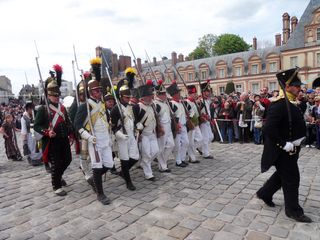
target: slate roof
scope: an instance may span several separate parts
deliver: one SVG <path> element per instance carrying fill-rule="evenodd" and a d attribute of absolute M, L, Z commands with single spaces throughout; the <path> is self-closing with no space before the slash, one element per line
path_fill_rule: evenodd
<path fill-rule="evenodd" d="M 304 35 L 304 30 L 306 25 L 310 24 L 312 20 L 313 14 L 312 14 L 316 9 L 320 7 L 320 0 L 310 0 L 310 1 L 301 18 L 297 25 L 296 29 L 295 30 L 291 35 L 286 45 L 285 44 L 283 50 L 289 50 L 306 47 L 305 46 Z"/>
<path fill-rule="evenodd" d="M 222 60 L 227 63 L 228 74 L 231 75 L 232 73 L 232 63 L 236 58 L 240 58 L 244 60 L 245 72 L 249 71 L 248 70 L 248 66 L 249 58 L 256 55 L 261 58 L 262 64 L 262 73 L 266 72 L 266 58 L 268 54 L 273 53 L 279 55 L 282 48 L 282 46 L 277 47 L 272 47 L 261 49 L 235 53 L 217 56 L 189 61 L 180 62 L 176 64 L 176 68 L 182 67 L 186 67 L 190 65 L 196 66 L 194 71 L 199 72 L 199 66 L 204 63 L 208 65 L 210 70 L 210 75 L 213 79 L 216 74 L 215 67 L 218 62 Z M 165 70 L 165 66 L 161 63 L 159 65 L 155 66 L 150 62 L 151 68 L 152 66 L 153 71 L 159 71 L 163 74 Z M 171 68 L 172 64 L 171 59 L 169 59 L 164 61 L 167 66 L 167 68 Z M 142 64 L 143 72 L 145 73 L 149 71 L 149 68 L 147 64 Z"/>

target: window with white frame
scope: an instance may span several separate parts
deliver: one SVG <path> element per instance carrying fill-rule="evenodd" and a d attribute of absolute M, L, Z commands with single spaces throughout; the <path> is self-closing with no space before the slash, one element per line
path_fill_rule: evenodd
<path fill-rule="evenodd" d="M 242 74 L 241 67 L 235 67 L 235 76 L 241 76 Z"/>
<path fill-rule="evenodd" d="M 219 91 L 220 93 L 224 93 L 225 92 L 225 88 L 226 87 L 223 86 L 219 87 Z"/>
<path fill-rule="evenodd" d="M 270 72 L 277 72 L 278 68 L 277 70 L 277 62 L 270 62 Z"/>
<path fill-rule="evenodd" d="M 258 83 L 252 83 L 251 86 L 251 91 L 252 93 L 256 93 L 256 94 L 260 93 L 260 84 Z"/>
<path fill-rule="evenodd" d="M 188 81 L 193 81 L 193 73 L 188 73 Z"/>
<path fill-rule="evenodd" d="M 277 83 L 275 82 L 269 82 L 269 91 L 271 92 L 278 89 L 277 87 Z"/>
<path fill-rule="evenodd" d="M 219 69 L 219 78 L 225 78 L 225 69 Z"/>
<path fill-rule="evenodd" d="M 236 92 L 238 92 L 242 93 L 243 92 L 242 85 L 243 84 L 236 84 L 235 88 Z"/>
<path fill-rule="evenodd" d="M 320 28 L 317 28 L 317 41 L 320 41 Z"/>
<path fill-rule="evenodd" d="M 201 78 L 202 80 L 206 80 L 207 78 L 207 71 L 201 71 Z"/>
<path fill-rule="evenodd" d="M 317 53 L 316 58 L 317 63 L 317 67 L 320 67 L 320 53 Z"/>
<path fill-rule="evenodd" d="M 258 74 L 258 64 L 252 64 L 251 67 L 251 74 Z"/>
<path fill-rule="evenodd" d="M 298 57 L 296 56 L 294 57 L 290 57 L 290 67 L 293 68 L 297 66 L 298 64 Z"/>

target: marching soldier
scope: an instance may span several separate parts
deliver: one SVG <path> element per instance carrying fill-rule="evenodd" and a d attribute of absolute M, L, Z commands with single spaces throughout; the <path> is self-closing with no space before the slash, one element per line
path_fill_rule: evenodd
<path fill-rule="evenodd" d="M 169 108 L 166 94 L 166 90 L 163 84 L 163 81 L 159 79 L 158 84 L 155 88 L 156 96 L 154 101 L 155 109 L 159 119 L 164 131 L 164 135 L 158 138 L 159 152 L 157 156 L 159 168 L 159 172 L 166 172 L 168 173 L 172 171 L 167 167 L 167 162 L 173 150 L 174 146 L 174 142 L 173 135 L 171 127 L 171 118 L 170 113 L 171 109 Z"/>
<path fill-rule="evenodd" d="M 88 141 L 84 139 L 81 139 L 81 137 L 78 132 L 75 133 L 76 139 L 76 144 L 80 144 L 80 166 L 79 166 L 84 175 L 85 179 L 88 183 L 90 186 L 94 188 L 93 178 L 92 174 L 91 163 L 89 159 L 88 148 Z M 83 83 L 83 81 L 82 81 L 78 84 L 79 106 L 82 105 L 86 103 L 85 87 Z M 78 110 L 78 106 L 76 101 L 74 101 L 70 108 L 70 114 L 71 122 L 72 120 L 74 126 L 75 122 L 74 122 L 77 111 Z M 83 74 L 86 82 L 89 79 L 87 78 L 91 78 L 90 73 L 87 72 Z"/>
<path fill-rule="evenodd" d="M 189 113 L 190 118 L 194 126 L 194 129 L 190 129 L 188 132 L 189 145 L 188 150 L 189 162 L 192 163 L 199 163 L 200 161 L 196 159 L 195 155 L 196 149 L 200 147 L 202 140 L 202 136 L 201 131 L 199 127 L 199 122 L 200 114 L 198 104 L 196 101 L 198 96 L 197 95 L 197 90 L 195 85 L 188 85 L 187 87 L 188 93 L 188 97 L 186 101 L 186 106 Z"/>
<path fill-rule="evenodd" d="M 140 164 L 143 169 L 146 180 L 155 181 L 155 178 L 152 171 L 151 164 L 157 155 L 159 150 L 157 139 L 156 130 L 157 125 L 155 112 L 152 106 L 153 96 L 154 96 L 152 82 L 149 82 L 145 85 L 141 85 L 138 89 L 140 99 L 138 104 L 133 106 L 133 110 L 135 118 L 135 125 L 137 130 L 141 132 L 139 137 L 141 140 L 139 143 L 139 147 L 141 155 L 141 160 Z"/>
<path fill-rule="evenodd" d="M 267 181 L 257 192 L 257 197 L 263 200 L 270 207 L 276 206 L 272 200 L 274 194 L 282 187 L 285 205 L 285 213 L 288 217 L 300 222 L 312 222 L 312 220 L 304 214 L 303 208 L 299 204 L 299 185 L 300 177 L 298 165 L 299 154 L 301 147 L 301 142 L 305 139 L 306 133 L 306 127 L 303 115 L 296 103 L 296 98 L 301 90 L 301 81 L 298 75 L 298 69 L 291 69 L 281 72 L 276 75 L 281 86 L 282 90 L 277 100 L 272 102 L 268 110 L 265 124 L 263 128 L 264 136 L 264 147 L 261 162 L 261 172 L 267 172 L 271 166 L 275 166 L 276 170 L 272 176 Z"/>
<path fill-rule="evenodd" d="M 106 114 L 105 106 L 101 99 L 102 96 L 100 82 L 100 75 L 101 59 L 97 58 L 92 60 L 91 62 L 95 77 L 88 83 L 89 98 L 87 100 L 86 104 L 80 105 L 75 117 L 75 126 L 82 139 L 88 140 L 88 150 L 91 161 L 91 163 L 93 174 L 93 180 L 95 189 L 97 196 L 97 200 L 101 202 L 104 205 L 110 204 L 110 199 L 104 194 L 102 182 L 102 175 L 112 168 L 114 164 L 112 154 L 112 143 L 109 129 L 109 125 Z"/>
<path fill-rule="evenodd" d="M 118 152 L 121 164 L 121 169 L 120 176 L 124 178 L 127 188 L 132 191 L 136 189 L 131 180 L 129 171 L 138 161 L 139 157 L 139 153 L 138 144 L 134 132 L 134 117 L 132 107 L 129 103 L 131 96 L 130 90 L 124 81 L 124 85 L 120 87 L 119 91 L 120 99 L 119 105 L 114 106 L 111 112 L 112 129 L 115 135 L 118 146 L 119 152 Z"/>
<path fill-rule="evenodd" d="M 181 167 L 185 167 L 189 164 L 185 162 L 186 158 L 186 155 L 189 143 L 186 124 L 187 120 L 185 108 L 181 100 L 181 98 L 180 93 L 181 89 L 179 89 L 175 81 L 167 88 L 167 92 L 171 95 L 172 99 L 170 102 L 170 106 L 174 114 L 176 121 L 178 125 L 178 130 L 175 137 L 174 142 L 175 140 L 175 146 L 173 152 L 175 157 L 176 165 L 177 166 Z"/>
<path fill-rule="evenodd" d="M 111 112 L 113 108 L 115 105 L 115 98 L 111 92 L 109 86 L 107 89 L 107 93 L 104 97 L 104 99 L 106 110 L 107 119 L 109 124 L 111 125 Z M 119 149 L 115 146 L 118 144 L 115 144 L 115 137 L 112 133 L 112 153 L 114 160 Z M 119 174 L 116 169 L 115 163 L 113 167 L 110 171 L 112 174 L 117 175 Z"/>
<path fill-rule="evenodd" d="M 203 94 L 203 101 L 201 101 L 201 105 L 200 108 L 201 112 L 200 121 L 200 128 L 202 135 L 203 140 L 201 150 L 202 148 L 202 155 L 204 159 L 213 159 L 213 158 L 212 154 L 211 156 L 209 150 L 209 145 L 213 139 L 213 133 L 211 129 L 210 123 L 211 119 L 210 108 L 211 102 L 210 98 L 211 92 L 211 88 L 209 82 L 201 83 L 200 87 Z"/>
<path fill-rule="evenodd" d="M 62 178 L 63 173 L 69 165 L 72 159 L 69 141 L 69 135 L 73 134 L 72 125 L 66 110 L 64 106 L 59 103 L 62 68 L 56 64 L 54 67 L 57 73 L 56 79 L 52 77 L 47 80 L 46 85 L 45 94 L 47 94 L 49 110 L 46 106 L 40 106 L 35 117 L 34 130 L 43 135 L 42 139 L 43 157 L 44 164 L 50 162 L 51 164 L 52 187 L 56 195 L 60 196 L 64 196 L 68 193 L 62 189 L 62 186 L 66 186 L 66 182 Z"/>

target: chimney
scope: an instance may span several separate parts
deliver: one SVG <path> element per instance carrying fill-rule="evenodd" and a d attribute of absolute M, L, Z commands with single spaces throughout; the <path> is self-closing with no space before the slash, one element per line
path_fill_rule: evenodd
<path fill-rule="evenodd" d="M 178 56 L 178 60 L 179 62 L 183 62 L 184 60 L 184 55 L 180 53 Z"/>
<path fill-rule="evenodd" d="M 99 47 L 96 47 L 95 51 L 96 49 L 96 57 L 101 57 L 102 53 L 102 47 L 98 46 Z"/>
<path fill-rule="evenodd" d="M 257 39 L 255 36 L 253 39 L 253 50 L 257 50 Z"/>
<path fill-rule="evenodd" d="M 131 67 L 131 57 L 129 56 L 125 56 L 125 68 Z"/>
<path fill-rule="evenodd" d="M 119 71 L 121 72 L 125 71 L 126 67 L 125 66 L 125 56 L 121 55 L 119 55 Z"/>
<path fill-rule="evenodd" d="M 156 66 L 157 64 L 157 62 L 156 57 L 153 57 L 153 65 Z"/>
<path fill-rule="evenodd" d="M 284 13 L 282 17 L 283 19 L 283 41 L 282 43 L 283 45 L 287 43 L 287 42 L 290 37 L 290 15 L 288 13 Z"/>
<path fill-rule="evenodd" d="M 142 71 L 142 69 L 141 58 L 137 58 L 137 65 L 139 70 Z"/>
<path fill-rule="evenodd" d="M 295 30 L 298 23 L 298 20 L 296 16 L 293 16 L 291 19 L 291 32 L 292 34 Z"/>
<path fill-rule="evenodd" d="M 112 76 L 110 77 L 117 77 L 119 73 L 119 65 L 118 58 L 117 54 L 113 53 L 115 54 L 112 54 Z"/>
<path fill-rule="evenodd" d="M 281 46 L 281 34 L 279 33 L 275 35 L 275 46 L 278 46 L 276 47 Z"/>
<path fill-rule="evenodd" d="M 177 53 L 176 52 L 172 52 L 171 55 L 171 57 L 172 65 L 176 65 L 177 61 Z"/>

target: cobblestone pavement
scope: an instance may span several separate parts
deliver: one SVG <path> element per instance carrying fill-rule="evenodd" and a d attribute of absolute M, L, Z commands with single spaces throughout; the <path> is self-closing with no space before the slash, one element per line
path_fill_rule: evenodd
<path fill-rule="evenodd" d="M 170 161 L 171 173 L 159 173 L 154 166 L 156 182 L 145 181 L 141 169 L 135 169 L 132 173 L 136 191 L 128 191 L 122 178 L 108 173 L 104 187 L 105 191 L 112 201 L 112 205 L 104 206 L 96 201 L 96 197 L 78 169 L 78 159 L 74 158 L 64 177 L 68 184 L 66 188 L 68 195 L 64 197 L 55 196 L 51 188 L 50 175 L 46 174 L 43 167 L 31 167 L 25 162 L 9 162 L 5 156 L 2 139 L 1 138 L 0 169 L 0 239 L 137 239 L 141 240 L 197 239 L 201 240 L 218 239 L 235 240 L 239 239 L 262 240 L 290 239 L 305 240 L 309 239 L 320 240 L 320 151 L 315 149 L 302 149 L 299 165 L 301 174 L 300 201 L 306 212 L 315 222 L 310 224 L 296 223 L 287 218 L 284 213 L 282 191 L 276 194 L 274 200 L 277 206 L 273 208 L 268 207 L 255 197 L 255 193 L 273 171 L 260 175 L 260 159 L 262 147 L 251 144 L 235 144 L 231 145 L 214 143 L 211 147 L 215 160 L 201 160 L 200 164 L 191 164 L 186 168 L 178 168 Z"/>

